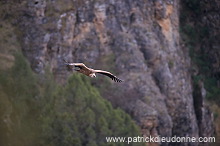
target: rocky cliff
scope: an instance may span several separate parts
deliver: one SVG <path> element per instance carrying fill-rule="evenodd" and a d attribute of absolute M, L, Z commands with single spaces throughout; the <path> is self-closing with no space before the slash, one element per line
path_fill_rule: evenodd
<path fill-rule="evenodd" d="M 189 50 L 189 54 L 192 60 L 191 65 L 192 74 L 194 90 L 193 94 L 194 96 L 194 103 L 200 131 L 200 135 L 206 135 L 212 131 L 212 130 L 205 126 L 210 122 L 210 117 L 206 117 L 206 113 L 211 111 L 207 107 L 207 98 L 210 103 L 212 111 L 214 115 L 216 131 L 215 131 L 219 136 L 219 121 L 220 119 L 218 115 L 219 111 L 220 100 L 219 96 L 220 91 L 219 76 L 219 45 L 220 40 L 218 27 L 220 14 L 219 8 L 220 4 L 218 0 L 210 1 L 205 1 L 193 0 L 195 1 L 186 0 L 185 2 L 181 1 L 181 7 L 180 11 L 184 12 L 180 16 L 181 35 L 185 46 Z"/>
<path fill-rule="evenodd" d="M 92 84 L 99 89 L 103 96 L 110 101 L 115 107 L 119 107 L 123 109 L 132 116 L 132 117 L 141 128 L 143 135 L 147 136 L 151 135 L 172 136 L 191 136 L 189 137 L 210 136 L 213 134 L 213 119 L 212 114 L 203 99 L 201 104 L 194 104 L 200 101 L 200 88 L 195 92 L 191 77 L 192 73 L 191 68 L 191 60 L 186 46 L 185 46 L 179 33 L 180 26 L 179 21 L 181 3 L 177 0 L 108 0 L 104 1 L 98 0 L 21 0 L 16 2 L 20 7 L 16 23 L 19 31 L 21 47 L 23 52 L 29 61 L 33 70 L 40 75 L 44 74 L 47 68 L 52 72 L 59 83 L 65 84 L 66 79 L 69 74 L 62 65 L 63 59 L 73 62 L 82 62 L 93 68 L 109 70 L 125 81 L 120 84 L 113 83 L 101 76 L 94 80 Z M 196 142 L 188 145 L 198 145 Z M 208 118 L 211 122 L 205 122 Z"/>

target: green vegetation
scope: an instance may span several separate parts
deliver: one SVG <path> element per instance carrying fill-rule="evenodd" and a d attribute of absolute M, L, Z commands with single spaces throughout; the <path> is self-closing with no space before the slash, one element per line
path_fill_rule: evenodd
<path fill-rule="evenodd" d="M 203 46 L 209 46 L 207 45 L 202 45 L 204 44 L 204 40 L 208 40 L 211 41 L 210 39 L 212 38 L 209 32 L 210 28 L 204 24 L 200 23 L 200 19 L 203 15 L 202 11 L 202 7 L 199 0 L 188 0 L 184 1 L 181 1 L 182 11 L 180 18 L 180 24 L 181 26 L 180 33 L 185 43 L 189 49 L 189 54 L 194 64 L 198 67 L 199 71 L 199 73 L 198 74 L 193 76 L 194 84 L 198 84 L 199 79 L 200 80 L 204 82 L 205 89 L 207 90 L 207 98 L 208 100 L 216 102 L 219 106 L 220 104 L 220 89 L 218 84 L 219 80 L 219 79 L 213 72 L 212 64 L 210 55 L 206 52 L 210 52 L 210 48 L 206 48 Z"/>
<path fill-rule="evenodd" d="M 14 145 L 19 146 L 32 145 L 55 145 L 59 146 L 78 145 L 87 145 L 91 146 L 100 145 L 107 145 L 105 137 L 108 136 L 136 136 L 140 135 L 138 128 L 128 115 L 119 109 L 113 109 L 112 105 L 106 100 L 101 97 L 97 89 L 91 86 L 90 81 L 85 77 L 78 74 L 70 77 L 67 84 L 64 86 L 59 86 L 53 82 L 52 75 L 48 73 L 43 79 L 33 73 L 24 57 L 19 53 L 15 53 L 15 64 L 10 69 L 0 72 L 0 118 L 0 132 L 0 145 Z M 109 145 L 123 145 L 126 143 L 109 143 Z M 135 143 L 138 145 L 143 145 L 140 143 Z"/>
<path fill-rule="evenodd" d="M 192 11 L 194 13 L 199 15 L 201 12 L 200 4 L 200 0 L 186 0 L 183 2 L 185 6 L 186 6 L 188 10 Z"/>
<path fill-rule="evenodd" d="M 206 92 L 206 98 L 211 109 L 213 113 L 214 117 L 216 144 L 220 141 L 219 137 L 220 133 L 220 115 L 219 117 L 220 109 L 220 90 L 219 86 L 220 80 L 218 73 L 216 76 L 215 68 L 213 65 L 213 61 L 214 59 L 213 53 L 219 52 L 219 50 L 215 50 L 215 48 L 212 48 L 212 42 L 215 42 L 217 37 L 213 36 L 213 32 L 218 31 L 214 29 L 211 25 L 207 25 L 205 21 L 201 21 L 204 17 L 207 9 L 213 9 L 209 5 L 214 2 L 208 2 L 197 0 L 187 0 L 185 1 L 181 1 L 181 5 L 182 9 L 180 13 L 180 34 L 184 42 L 189 50 L 189 54 L 191 58 L 194 71 L 192 78 L 194 87 L 194 98 L 195 104 L 200 104 L 200 97 L 196 97 L 198 92 L 200 92 L 199 84 L 203 81 Z M 217 60 L 220 58 L 215 58 Z"/>
<path fill-rule="evenodd" d="M 40 89 L 36 83 L 37 81 L 30 68 L 26 62 L 21 54 L 15 54 L 15 62 L 14 66 L 6 71 L 0 71 L 0 94 L 1 92 L 0 101 L 0 132 L 1 130 L 0 137 L 0 145 L 15 145 L 19 146 L 26 145 L 35 145 L 36 141 L 36 135 L 39 131 L 38 126 L 39 119 L 37 115 L 39 114 L 39 110 L 37 102 L 38 94 Z"/>

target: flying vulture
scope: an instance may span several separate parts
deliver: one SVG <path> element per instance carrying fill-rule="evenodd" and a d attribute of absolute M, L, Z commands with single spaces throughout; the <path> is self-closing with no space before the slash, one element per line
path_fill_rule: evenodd
<path fill-rule="evenodd" d="M 100 70 L 96 70 L 91 68 L 89 68 L 82 63 L 68 63 L 68 62 L 64 60 L 68 70 L 72 71 L 73 69 L 85 75 L 94 78 L 92 77 L 96 77 L 96 74 L 94 73 L 97 73 L 108 76 L 110 78 L 114 81 L 117 82 L 122 82 L 122 80 L 118 78 L 114 75 L 111 73 L 107 71 Z"/>

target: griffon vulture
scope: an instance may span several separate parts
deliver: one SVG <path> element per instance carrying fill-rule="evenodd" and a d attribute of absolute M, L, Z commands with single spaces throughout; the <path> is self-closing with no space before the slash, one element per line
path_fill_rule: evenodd
<path fill-rule="evenodd" d="M 68 62 L 64 60 L 65 62 L 66 67 L 67 65 L 68 70 L 73 71 L 71 70 L 76 70 L 76 71 L 81 73 L 85 75 L 94 78 L 92 77 L 96 77 L 96 74 L 94 73 L 97 73 L 107 76 L 116 82 L 122 82 L 122 80 L 118 78 L 114 75 L 111 73 L 107 71 L 100 70 L 96 70 L 91 68 L 89 68 L 82 63 L 68 63 Z"/>

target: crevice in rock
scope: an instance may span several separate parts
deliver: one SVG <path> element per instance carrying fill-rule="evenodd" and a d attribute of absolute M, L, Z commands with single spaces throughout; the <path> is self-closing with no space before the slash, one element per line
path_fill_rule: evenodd
<path fill-rule="evenodd" d="M 194 108 L 197 120 L 198 126 L 201 124 L 202 120 L 202 109 L 201 109 L 203 105 L 201 104 L 203 104 L 203 100 L 201 95 L 200 88 L 198 84 L 199 83 L 194 83 L 193 86 L 193 98 Z M 199 135 L 201 135 L 201 132 L 199 127 Z"/>
<path fill-rule="evenodd" d="M 203 83 L 202 81 L 198 81 L 198 82 L 193 84 L 193 95 L 194 107 L 197 120 L 197 122 L 199 130 L 199 136 L 202 137 L 207 136 L 213 136 L 214 130 L 213 120 L 213 116 L 209 107 L 206 105 L 205 100 L 206 92 L 204 88 Z"/>

